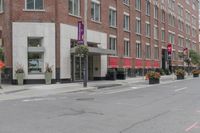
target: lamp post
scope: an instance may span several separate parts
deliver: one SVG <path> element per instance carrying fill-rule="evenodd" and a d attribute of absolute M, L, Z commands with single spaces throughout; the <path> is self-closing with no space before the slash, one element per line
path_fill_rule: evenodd
<path fill-rule="evenodd" d="M 85 0 L 84 3 L 84 45 L 88 46 L 87 45 L 87 13 L 88 9 L 87 11 L 88 7 L 88 0 Z M 86 87 L 87 87 L 88 75 L 88 55 L 86 55 L 84 61 L 84 81 L 83 86 Z"/>

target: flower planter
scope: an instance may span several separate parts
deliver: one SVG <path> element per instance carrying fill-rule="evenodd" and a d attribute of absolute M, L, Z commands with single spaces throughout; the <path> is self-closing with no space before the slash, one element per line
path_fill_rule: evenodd
<path fill-rule="evenodd" d="M 159 84 L 160 83 L 160 79 L 158 78 L 159 79 L 151 78 L 149 80 L 149 84 Z"/>
<path fill-rule="evenodd" d="M 199 74 L 193 74 L 193 76 L 194 78 L 199 77 Z"/>
<path fill-rule="evenodd" d="M 23 85 L 24 83 L 24 73 L 16 73 L 16 77 L 18 85 Z"/>
<path fill-rule="evenodd" d="M 126 79 L 126 74 L 124 73 L 119 73 L 121 74 L 117 74 L 117 79 L 124 80 Z"/>
<path fill-rule="evenodd" d="M 48 72 L 46 72 L 45 75 L 45 83 L 47 84 L 51 84 L 52 77 L 52 73 Z"/>
<path fill-rule="evenodd" d="M 177 80 L 183 80 L 184 78 L 185 77 L 181 75 L 177 75 Z"/>

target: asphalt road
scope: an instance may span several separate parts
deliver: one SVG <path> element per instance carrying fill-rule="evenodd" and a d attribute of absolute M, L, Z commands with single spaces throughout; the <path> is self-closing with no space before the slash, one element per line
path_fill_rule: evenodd
<path fill-rule="evenodd" d="M 143 85 L 132 84 L 127 86 L 121 87 L 101 89 L 92 91 L 87 91 L 72 93 L 66 93 L 52 96 L 31 98 L 25 99 L 4 101 L 0 101 L 0 133 L 200 133 L 200 79 L 185 80 L 173 83 L 151 86 L 145 84 Z"/>

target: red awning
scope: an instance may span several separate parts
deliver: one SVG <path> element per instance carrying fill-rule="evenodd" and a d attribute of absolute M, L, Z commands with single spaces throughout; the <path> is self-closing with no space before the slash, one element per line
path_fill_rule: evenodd
<path fill-rule="evenodd" d="M 123 58 L 123 67 L 126 68 L 131 68 L 132 67 L 131 63 L 132 65 L 131 60 L 131 58 Z"/>
<path fill-rule="evenodd" d="M 154 61 L 154 68 L 160 68 L 160 62 L 158 61 Z"/>
<path fill-rule="evenodd" d="M 142 60 L 140 59 L 136 59 L 135 64 L 135 68 L 142 68 Z"/>
<path fill-rule="evenodd" d="M 145 63 L 145 67 L 147 68 L 151 68 L 152 66 L 151 65 L 151 61 L 150 60 L 146 60 Z"/>
<path fill-rule="evenodd" d="M 108 61 L 109 59 L 108 63 L 108 67 L 111 68 L 118 68 L 119 67 L 118 62 L 119 62 L 119 58 L 117 57 L 109 57 Z"/>

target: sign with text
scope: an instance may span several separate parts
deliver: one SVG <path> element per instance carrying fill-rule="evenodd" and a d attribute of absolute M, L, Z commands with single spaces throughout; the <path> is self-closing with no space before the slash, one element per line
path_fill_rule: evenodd
<path fill-rule="evenodd" d="M 78 21 L 78 36 L 77 43 L 80 44 L 84 44 L 84 23 L 83 25 L 82 21 Z"/>

